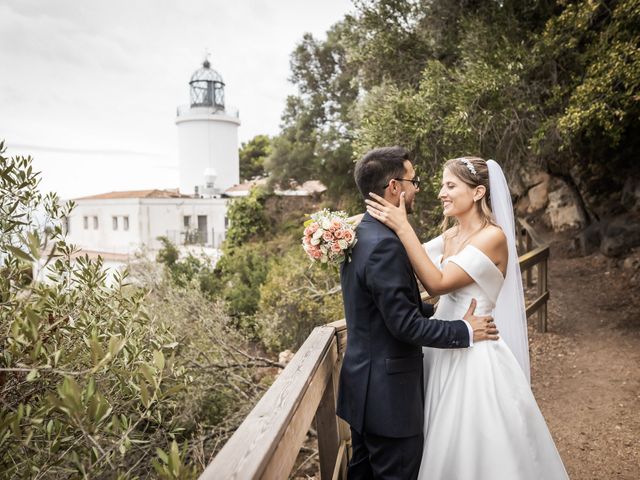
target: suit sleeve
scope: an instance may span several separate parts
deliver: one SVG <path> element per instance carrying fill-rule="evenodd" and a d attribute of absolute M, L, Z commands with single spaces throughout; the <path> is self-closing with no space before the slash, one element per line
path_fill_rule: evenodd
<path fill-rule="evenodd" d="M 365 281 L 389 331 L 398 339 L 407 343 L 438 348 L 465 348 L 469 346 L 470 339 L 467 327 L 462 320 L 446 321 L 425 318 L 421 313 L 421 306 L 412 289 L 413 275 L 408 256 L 399 239 L 395 238 L 385 238 L 377 245 L 369 257 L 365 269 Z"/>
<path fill-rule="evenodd" d="M 426 318 L 430 318 L 434 315 L 435 311 L 434 305 L 431 304 L 426 302 L 422 302 L 422 313 Z"/>

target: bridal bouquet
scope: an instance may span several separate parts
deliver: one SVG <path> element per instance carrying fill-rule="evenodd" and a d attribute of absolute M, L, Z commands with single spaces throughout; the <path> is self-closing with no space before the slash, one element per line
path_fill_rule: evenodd
<path fill-rule="evenodd" d="M 355 233 L 355 226 L 348 221 L 346 212 L 335 212 L 325 209 L 310 215 L 311 218 L 304 223 L 304 235 L 302 239 L 302 246 L 309 257 L 316 263 L 338 265 L 346 259 L 348 260 L 350 251 L 357 241 Z"/>

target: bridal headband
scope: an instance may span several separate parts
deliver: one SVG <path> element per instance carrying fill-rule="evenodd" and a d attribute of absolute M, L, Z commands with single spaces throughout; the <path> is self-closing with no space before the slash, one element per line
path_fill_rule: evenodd
<path fill-rule="evenodd" d="M 465 164 L 468 170 L 474 175 L 478 174 L 477 173 L 475 168 L 470 160 L 463 158 L 459 160 Z"/>

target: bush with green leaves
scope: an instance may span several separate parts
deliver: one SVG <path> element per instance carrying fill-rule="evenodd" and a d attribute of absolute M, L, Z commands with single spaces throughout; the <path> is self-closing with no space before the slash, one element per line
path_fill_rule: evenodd
<path fill-rule="evenodd" d="M 3 478 L 194 478 L 239 422 L 265 387 L 253 381 L 257 366 L 273 366 L 269 361 L 246 354 L 246 341 L 231 328 L 223 309 L 214 305 L 191 282 L 180 288 L 161 275 L 151 276 L 154 269 L 146 265 L 131 283 L 125 273 L 117 273 L 109 285 L 102 261 L 78 255 L 76 249 L 65 240 L 63 224 L 74 204 L 60 205 L 54 194 L 44 196 L 38 192 L 38 174 L 33 171 L 30 157 L 7 158 L 0 143 L 0 399 L 0 470 Z M 30 273 L 33 263 L 39 265 L 34 276 Z"/>
<path fill-rule="evenodd" d="M 259 338 L 259 330 L 252 317 L 257 311 L 260 296 L 260 287 L 266 280 L 270 265 L 273 252 L 268 242 L 248 242 L 225 253 L 216 266 L 216 271 L 222 283 L 221 296 L 224 300 L 227 313 L 234 318 L 236 324 L 241 330 L 255 339 Z"/>
<path fill-rule="evenodd" d="M 272 351 L 281 351 L 287 349 L 296 350 L 304 342 L 315 326 L 326 324 L 344 317 L 344 314 L 338 268 L 322 268 L 318 265 L 312 264 L 300 245 L 296 244 L 273 264 L 265 282 L 260 289 L 260 300 L 256 320 L 261 328 L 262 342 Z"/>
<path fill-rule="evenodd" d="M 269 229 L 268 219 L 265 214 L 265 210 L 264 205 L 267 197 L 267 193 L 263 188 L 257 187 L 253 187 L 248 196 L 232 200 L 229 205 L 227 213 L 229 223 L 224 244 L 224 249 L 226 253 L 235 248 L 250 240 L 265 234 Z"/>
<path fill-rule="evenodd" d="M 220 297 L 222 285 L 219 275 L 215 272 L 211 258 L 204 255 L 197 257 L 190 252 L 185 258 L 180 258 L 180 253 L 177 247 L 166 237 L 163 236 L 158 238 L 162 245 L 156 256 L 156 261 L 164 265 L 173 282 L 178 286 L 184 287 L 195 279 L 201 291 L 211 299 Z"/>

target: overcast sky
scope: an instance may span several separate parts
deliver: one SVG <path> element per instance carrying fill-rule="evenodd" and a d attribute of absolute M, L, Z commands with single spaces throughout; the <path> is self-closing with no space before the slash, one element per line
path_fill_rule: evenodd
<path fill-rule="evenodd" d="M 32 154 L 37 169 L 42 171 L 42 189 L 58 191 L 65 198 L 114 190 L 178 187 L 177 129 L 174 122 L 177 105 L 189 103 L 189 77 L 202 63 L 205 51 L 209 50 L 211 64 L 222 76 L 226 84 L 226 103 L 239 109 L 242 124 L 239 131 L 240 141 L 245 141 L 260 133 L 277 134 L 286 95 L 295 92 L 289 81 L 289 55 L 306 31 L 322 38 L 326 30 L 353 8 L 348 0 L 174 0 L 0 0 L 0 137 L 6 140 L 9 154 Z"/>

